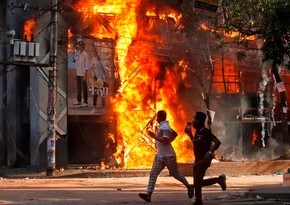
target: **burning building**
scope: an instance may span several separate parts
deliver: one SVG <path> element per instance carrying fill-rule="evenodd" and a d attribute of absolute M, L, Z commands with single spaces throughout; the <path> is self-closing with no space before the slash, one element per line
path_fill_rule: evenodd
<path fill-rule="evenodd" d="M 143 131 L 156 111 L 163 108 L 169 112 L 169 120 L 178 132 L 179 136 L 173 144 L 177 152 L 179 162 L 187 162 L 193 160 L 190 142 L 183 131 L 185 122 L 191 119 L 195 110 L 206 110 L 209 106 L 205 103 L 204 95 L 210 95 L 210 108 L 216 112 L 216 117 L 213 126 L 215 130 L 225 142 L 220 155 L 228 159 L 241 160 L 257 160 L 256 153 L 252 151 L 254 146 L 259 148 L 266 147 L 266 141 L 272 137 L 272 121 L 271 116 L 273 105 L 272 95 L 274 88 L 269 66 L 262 63 L 262 58 L 258 51 L 248 51 L 246 59 L 238 60 L 234 55 L 243 49 L 232 44 L 217 50 L 218 44 L 206 30 L 204 23 L 197 21 L 191 37 L 186 36 L 181 31 L 183 26 L 182 17 L 180 10 L 181 2 L 173 1 L 167 2 L 159 1 L 152 4 L 145 1 L 112 2 L 108 1 L 81 1 L 71 5 L 78 16 L 78 20 L 72 27 L 73 35 L 85 38 L 94 38 L 99 41 L 103 39 L 111 39 L 115 41 L 114 50 L 115 80 L 117 81 L 115 94 L 110 97 L 110 106 L 116 117 L 116 126 L 117 130 L 115 158 L 127 167 L 149 167 L 155 150 L 154 144 Z M 234 152 L 235 158 L 231 157 Z M 70 19 L 71 15 L 66 18 Z"/>
<path fill-rule="evenodd" d="M 163 109 L 167 111 L 170 124 L 179 134 L 173 143 L 179 163 L 194 161 L 191 142 L 184 132 L 186 122 L 191 120 L 196 110 L 204 111 L 210 110 L 215 112 L 212 124 L 212 130 L 222 140 L 222 147 L 217 153 L 218 158 L 226 160 L 256 160 L 262 158 L 262 149 L 271 152 L 271 160 L 280 154 L 276 148 L 269 149 L 275 140 L 280 143 L 279 118 L 276 106 L 274 85 L 269 66 L 262 63 L 262 58 L 258 51 L 246 51 L 247 55 L 242 60 L 236 58 L 236 54 L 244 49 L 233 44 L 221 47 L 219 43 L 205 27 L 207 20 L 194 22 L 191 37 L 182 32 L 184 25 L 180 9 L 182 1 L 129 1 L 94 0 L 78 1 L 74 0 L 61 3 L 63 9 L 59 16 L 63 25 L 58 42 L 61 47 L 61 60 L 68 61 L 68 69 L 61 70 L 58 78 L 64 81 L 64 90 L 57 95 L 65 97 L 58 101 L 58 106 L 65 106 L 57 110 L 59 116 L 68 117 L 60 122 L 67 139 L 67 158 L 69 164 L 99 164 L 104 163 L 109 166 L 134 167 L 150 167 L 155 151 L 155 143 L 144 131 L 158 110 Z M 91 114 L 92 102 L 92 93 L 89 93 L 89 107 L 84 109 L 72 105 L 76 97 L 75 72 L 75 48 L 79 41 L 85 42 L 86 49 L 91 59 L 98 58 L 107 73 L 108 92 L 105 98 L 106 106 L 104 110 L 98 109 L 97 113 Z M 45 145 L 41 145 L 45 138 L 46 126 L 42 121 L 30 138 L 33 144 L 30 158 L 43 158 Z M 34 26 L 39 28 L 49 20 L 44 16 L 37 20 Z M 287 90 L 290 76 L 285 72 L 283 76 Z M 40 116 L 39 111 L 32 107 L 29 115 Z M 41 103 L 45 97 L 40 97 L 37 102 L 44 109 L 47 105 Z M 46 43 L 43 36 L 49 36 L 44 34 L 38 40 L 42 45 Z M 39 119 L 31 117 L 30 127 Z M 94 71 L 91 67 L 89 77 L 93 79 Z M 30 160 L 35 164 L 38 160 Z M 39 96 L 44 94 L 38 91 Z M 47 53 L 43 51 L 42 57 Z"/>

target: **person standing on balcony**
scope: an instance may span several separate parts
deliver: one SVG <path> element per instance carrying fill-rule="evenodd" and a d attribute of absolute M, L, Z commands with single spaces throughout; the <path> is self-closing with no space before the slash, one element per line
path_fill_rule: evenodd
<path fill-rule="evenodd" d="M 193 167 L 194 186 L 195 192 L 195 201 L 194 205 L 203 205 L 202 198 L 202 186 L 207 186 L 212 185 L 218 183 L 221 187 L 224 192 L 226 189 L 226 176 L 223 174 L 216 178 L 204 179 L 205 174 L 212 161 L 214 151 L 218 149 L 221 143 L 219 139 L 208 129 L 205 126 L 205 121 L 207 117 L 205 113 L 197 111 L 192 122 L 192 126 L 196 131 L 194 136 L 192 135 L 191 128 L 185 128 L 185 132 L 190 138 L 193 143 L 194 154 L 195 156 L 195 161 Z"/>
<path fill-rule="evenodd" d="M 186 186 L 188 191 L 188 197 L 191 198 L 193 197 L 193 185 L 190 185 L 184 176 L 179 172 L 176 158 L 176 154 L 171 144 L 177 135 L 172 129 L 169 125 L 168 121 L 166 119 L 167 114 L 165 110 L 161 110 L 157 112 L 157 122 L 159 123 L 159 127 L 157 133 L 147 130 L 148 134 L 154 139 L 156 139 L 157 151 L 150 174 L 149 181 L 147 189 L 147 193 L 139 193 L 139 197 L 147 202 L 151 202 L 151 197 L 153 193 L 158 176 L 165 167 L 166 166 L 172 176 Z"/>
<path fill-rule="evenodd" d="M 75 107 L 76 105 L 80 106 L 80 108 L 88 107 L 88 95 L 87 76 L 89 68 L 89 57 L 88 53 L 84 50 L 85 48 L 85 44 L 83 41 L 79 41 L 77 49 L 78 49 L 76 57 L 76 73 L 77 93 L 77 102 L 74 103 Z M 82 101 L 82 94 L 83 96 L 83 103 L 81 103 Z"/>

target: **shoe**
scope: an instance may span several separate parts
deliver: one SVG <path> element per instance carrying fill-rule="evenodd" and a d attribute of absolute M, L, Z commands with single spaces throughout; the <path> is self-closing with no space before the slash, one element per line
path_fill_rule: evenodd
<path fill-rule="evenodd" d="M 188 192 L 188 196 L 190 199 L 193 198 L 194 194 L 194 185 L 189 185 L 187 188 Z"/>
<path fill-rule="evenodd" d="M 81 103 L 80 102 L 77 102 L 73 103 L 73 105 L 81 105 Z"/>
<path fill-rule="evenodd" d="M 151 197 L 148 197 L 150 196 L 146 193 L 139 193 L 139 197 L 143 199 L 144 200 L 149 203 L 150 201 L 151 203 Z"/>
<path fill-rule="evenodd" d="M 203 205 L 203 202 L 200 200 L 196 200 L 193 205 Z"/>
<path fill-rule="evenodd" d="M 94 107 L 91 112 L 90 113 L 90 114 L 94 114 L 98 112 L 97 111 Z"/>
<path fill-rule="evenodd" d="M 226 182 L 226 176 L 223 174 L 219 176 L 219 180 L 220 180 L 219 184 L 221 187 L 223 191 L 225 191 L 227 187 Z"/>
<path fill-rule="evenodd" d="M 88 103 L 82 103 L 80 106 L 80 108 L 83 108 L 88 107 Z"/>

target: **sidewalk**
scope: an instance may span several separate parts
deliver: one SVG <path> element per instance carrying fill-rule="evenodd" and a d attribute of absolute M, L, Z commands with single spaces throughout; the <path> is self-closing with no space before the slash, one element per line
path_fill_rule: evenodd
<path fill-rule="evenodd" d="M 76 169 L 59 172 L 53 177 L 46 177 L 46 172 L 37 172 L 32 170 L 22 169 L 14 169 L 10 170 L 0 170 L 0 187 L 1 191 L 0 198 L 0 204 L 57 204 L 61 205 L 65 204 L 106 205 L 120 204 L 123 205 L 129 205 L 148 204 L 138 197 L 138 193 L 146 190 L 150 170 L 106 170 Z M 290 187 L 284 187 L 282 184 L 283 180 L 282 175 L 250 175 L 252 176 L 227 177 L 227 183 L 228 187 L 226 191 L 222 191 L 218 185 L 203 188 L 204 205 L 249 205 L 253 204 L 282 205 L 290 203 Z M 168 172 L 164 170 L 158 179 L 155 191 L 150 205 L 187 205 L 192 204 L 193 200 L 187 198 L 187 193 L 183 185 L 172 177 L 168 176 Z M 193 182 L 191 177 L 186 177 L 189 182 Z"/>

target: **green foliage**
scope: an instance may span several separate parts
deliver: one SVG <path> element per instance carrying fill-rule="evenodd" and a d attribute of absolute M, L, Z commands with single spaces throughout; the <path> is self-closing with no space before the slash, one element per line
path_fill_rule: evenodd
<path fill-rule="evenodd" d="M 262 49 L 264 56 L 264 61 L 273 61 L 273 66 L 285 64 L 286 58 L 289 66 L 290 49 L 289 45 L 290 27 L 290 0 L 242 0 L 244 1 L 236 0 L 222 0 L 221 3 L 225 16 L 225 23 L 215 28 L 220 29 L 226 32 L 237 31 L 246 36 L 255 35 L 258 39 L 262 39 L 264 43 Z"/>
<path fill-rule="evenodd" d="M 255 36 L 256 39 L 263 43 L 262 48 L 261 48 L 264 55 L 264 61 L 272 61 L 274 68 L 278 65 L 286 64 L 289 65 L 290 53 L 290 47 L 289 43 L 290 37 L 290 0 L 221 0 L 221 5 L 222 15 L 217 15 L 215 18 L 211 18 L 211 24 L 214 29 L 213 32 L 217 40 L 221 42 L 220 46 L 226 43 L 224 39 L 226 34 L 233 32 L 238 32 L 239 34 L 234 40 L 240 45 L 249 48 L 249 46 L 254 44 L 249 42 L 246 37 Z M 189 36 L 193 36 L 193 33 L 197 31 L 199 24 L 198 22 L 205 18 L 204 16 L 193 11 L 193 0 L 184 0 L 181 9 L 183 16 L 183 24 L 184 26 L 183 31 Z M 225 20 L 224 23 L 220 23 L 220 16 L 223 16 Z"/>

